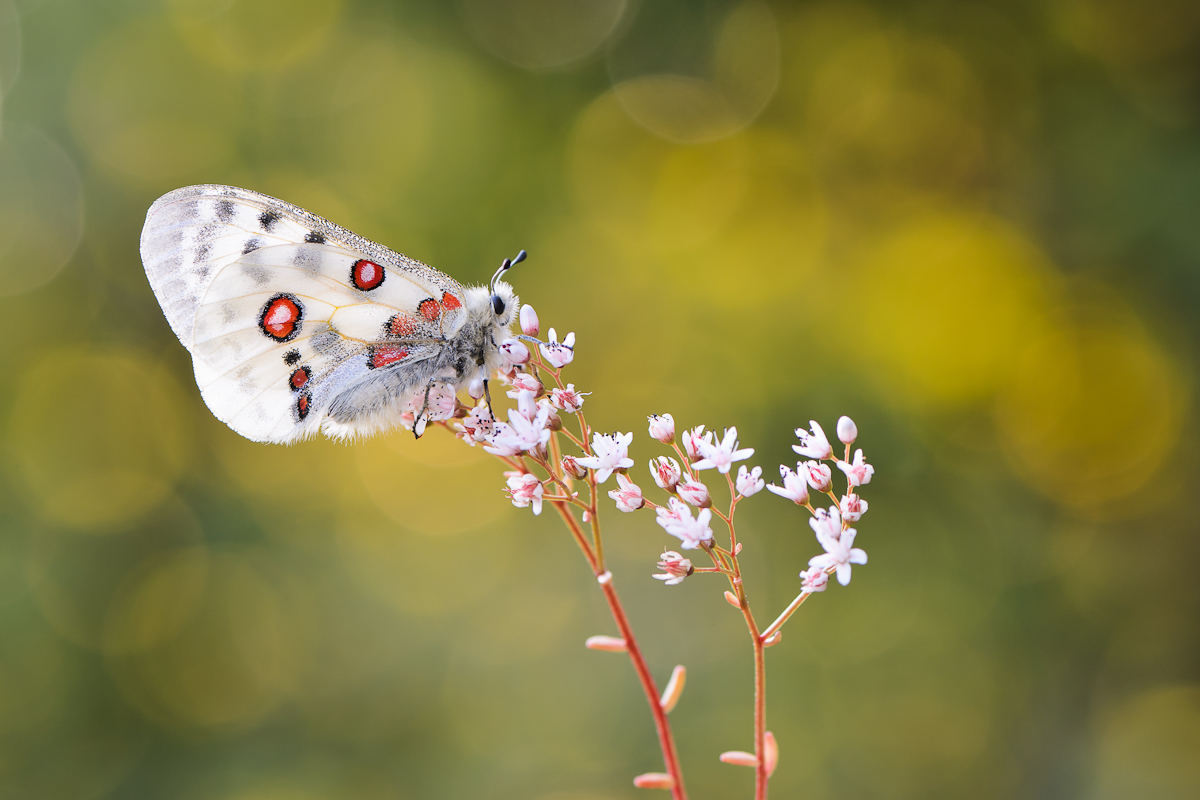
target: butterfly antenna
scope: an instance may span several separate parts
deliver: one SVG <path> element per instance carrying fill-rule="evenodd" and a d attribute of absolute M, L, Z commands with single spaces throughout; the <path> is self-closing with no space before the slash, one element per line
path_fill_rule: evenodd
<path fill-rule="evenodd" d="M 526 259 L 528 253 L 524 250 L 522 250 L 512 259 L 505 258 L 500 267 L 493 276 L 489 283 L 489 291 L 494 294 L 496 281 L 509 269 Z"/>

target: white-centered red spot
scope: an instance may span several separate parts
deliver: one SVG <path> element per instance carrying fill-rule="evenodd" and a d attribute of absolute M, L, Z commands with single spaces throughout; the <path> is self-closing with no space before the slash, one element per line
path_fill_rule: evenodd
<path fill-rule="evenodd" d="M 418 313 L 430 322 L 437 321 L 442 312 L 442 308 L 437 301 L 432 298 L 422 300 L 418 306 Z"/>
<path fill-rule="evenodd" d="M 309 412 L 311 401 L 310 396 L 306 393 L 301 393 L 297 399 L 296 407 L 298 418 L 301 420 L 305 419 Z"/>
<path fill-rule="evenodd" d="M 299 390 L 307 384 L 311 374 L 308 366 L 302 366 L 294 371 L 290 377 L 290 384 L 293 390 Z"/>
<path fill-rule="evenodd" d="M 287 341 L 295 335 L 302 316 L 302 308 L 296 298 L 290 295 L 278 295 L 267 302 L 260 316 L 260 327 L 266 335 L 278 341 Z"/>
<path fill-rule="evenodd" d="M 373 369 L 379 369 L 400 361 L 407 357 L 408 351 L 406 348 L 392 345 L 378 345 L 371 349 L 369 357 L 369 366 Z"/>
<path fill-rule="evenodd" d="M 384 268 L 374 262 L 365 259 L 361 259 L 353 263 L 351 270 L 351 280 L 354 286 L 360 290 L 365 291 L 373 290 L 383 283 L 385 275 Z"/>
<path fill-rule="evenodd" d="M 444 292 L 441 303 L 441 305 L 447 312 L 461 307 L 461 301 L 454 295 L 449 292 Z"/>

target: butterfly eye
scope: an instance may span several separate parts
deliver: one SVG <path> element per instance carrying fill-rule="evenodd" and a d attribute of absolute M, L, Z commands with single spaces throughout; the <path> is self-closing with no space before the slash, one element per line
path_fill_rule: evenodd
<path fill-rule="evenodd" d="M 498 316 L 503 315 L 505 310 L 505 301 L 498 295 L 493 293 L 491 300 L 494 312 Z"/>

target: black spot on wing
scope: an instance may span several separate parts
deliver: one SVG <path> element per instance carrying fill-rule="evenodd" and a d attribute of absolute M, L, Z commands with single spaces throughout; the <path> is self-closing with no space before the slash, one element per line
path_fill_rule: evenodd
<path fill-rule="evenodd" d="M 271 232 L 273 228 L 280 219 L 279 215 L 275 212 L 271 210 L 265 210 L 258 218 L 261 228 L 266 232 Z"/>
<path fill-rule="evenodd" d="M 261 241 L 256 238 L 252 238 L 247 240 L 242 250 L 242 254 L 245 255 L 250 253 L 260 248 L 261 246 Z"/>
<path fill-rule="evenodd" d="M 234 203 L 228 200 L 219 200 L 216 205 L 216 214 L 219 221 L 227 223 L 232 220 L 236 212 L 236 208 Z"/>
<path fill-rule="evenodd" d="M 315 244 L 323 244 L 326 240 L 325 235 L 318 231 L 310 231 L 305 237 L 305 242 Z"/>
<path fill-rule="evenodd" d="M 288 366 L 292 366 L 299 362 L 302 357 L 300 353 L 297 349 L 291 349 L 283 357 L 283 359 Z"/>

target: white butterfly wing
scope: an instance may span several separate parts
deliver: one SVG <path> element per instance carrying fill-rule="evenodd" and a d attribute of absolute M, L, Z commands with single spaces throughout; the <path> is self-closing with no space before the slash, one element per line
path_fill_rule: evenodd
<path fill-rule="evenodd" d="M 152 287 L 178 339 L 192 352 L 196 377 L 205 401 L 216 416 L 240 434 L 257 441 L 292 442 L 317 432 L 331 406 L 348 388 L 436 356 L 464 319 L 464 288 L 443 273 L 372 242 L 297 207 L 257 193 L 226 186 L 195 186 L 174 191 L 159 199 L 149 210 L 141 241 L 142 257 Z M 384 427 L 381 416 L 397 417 L 407 383 L 394 373 L 375 407 L 362 409 L 367 429 Z"/>

